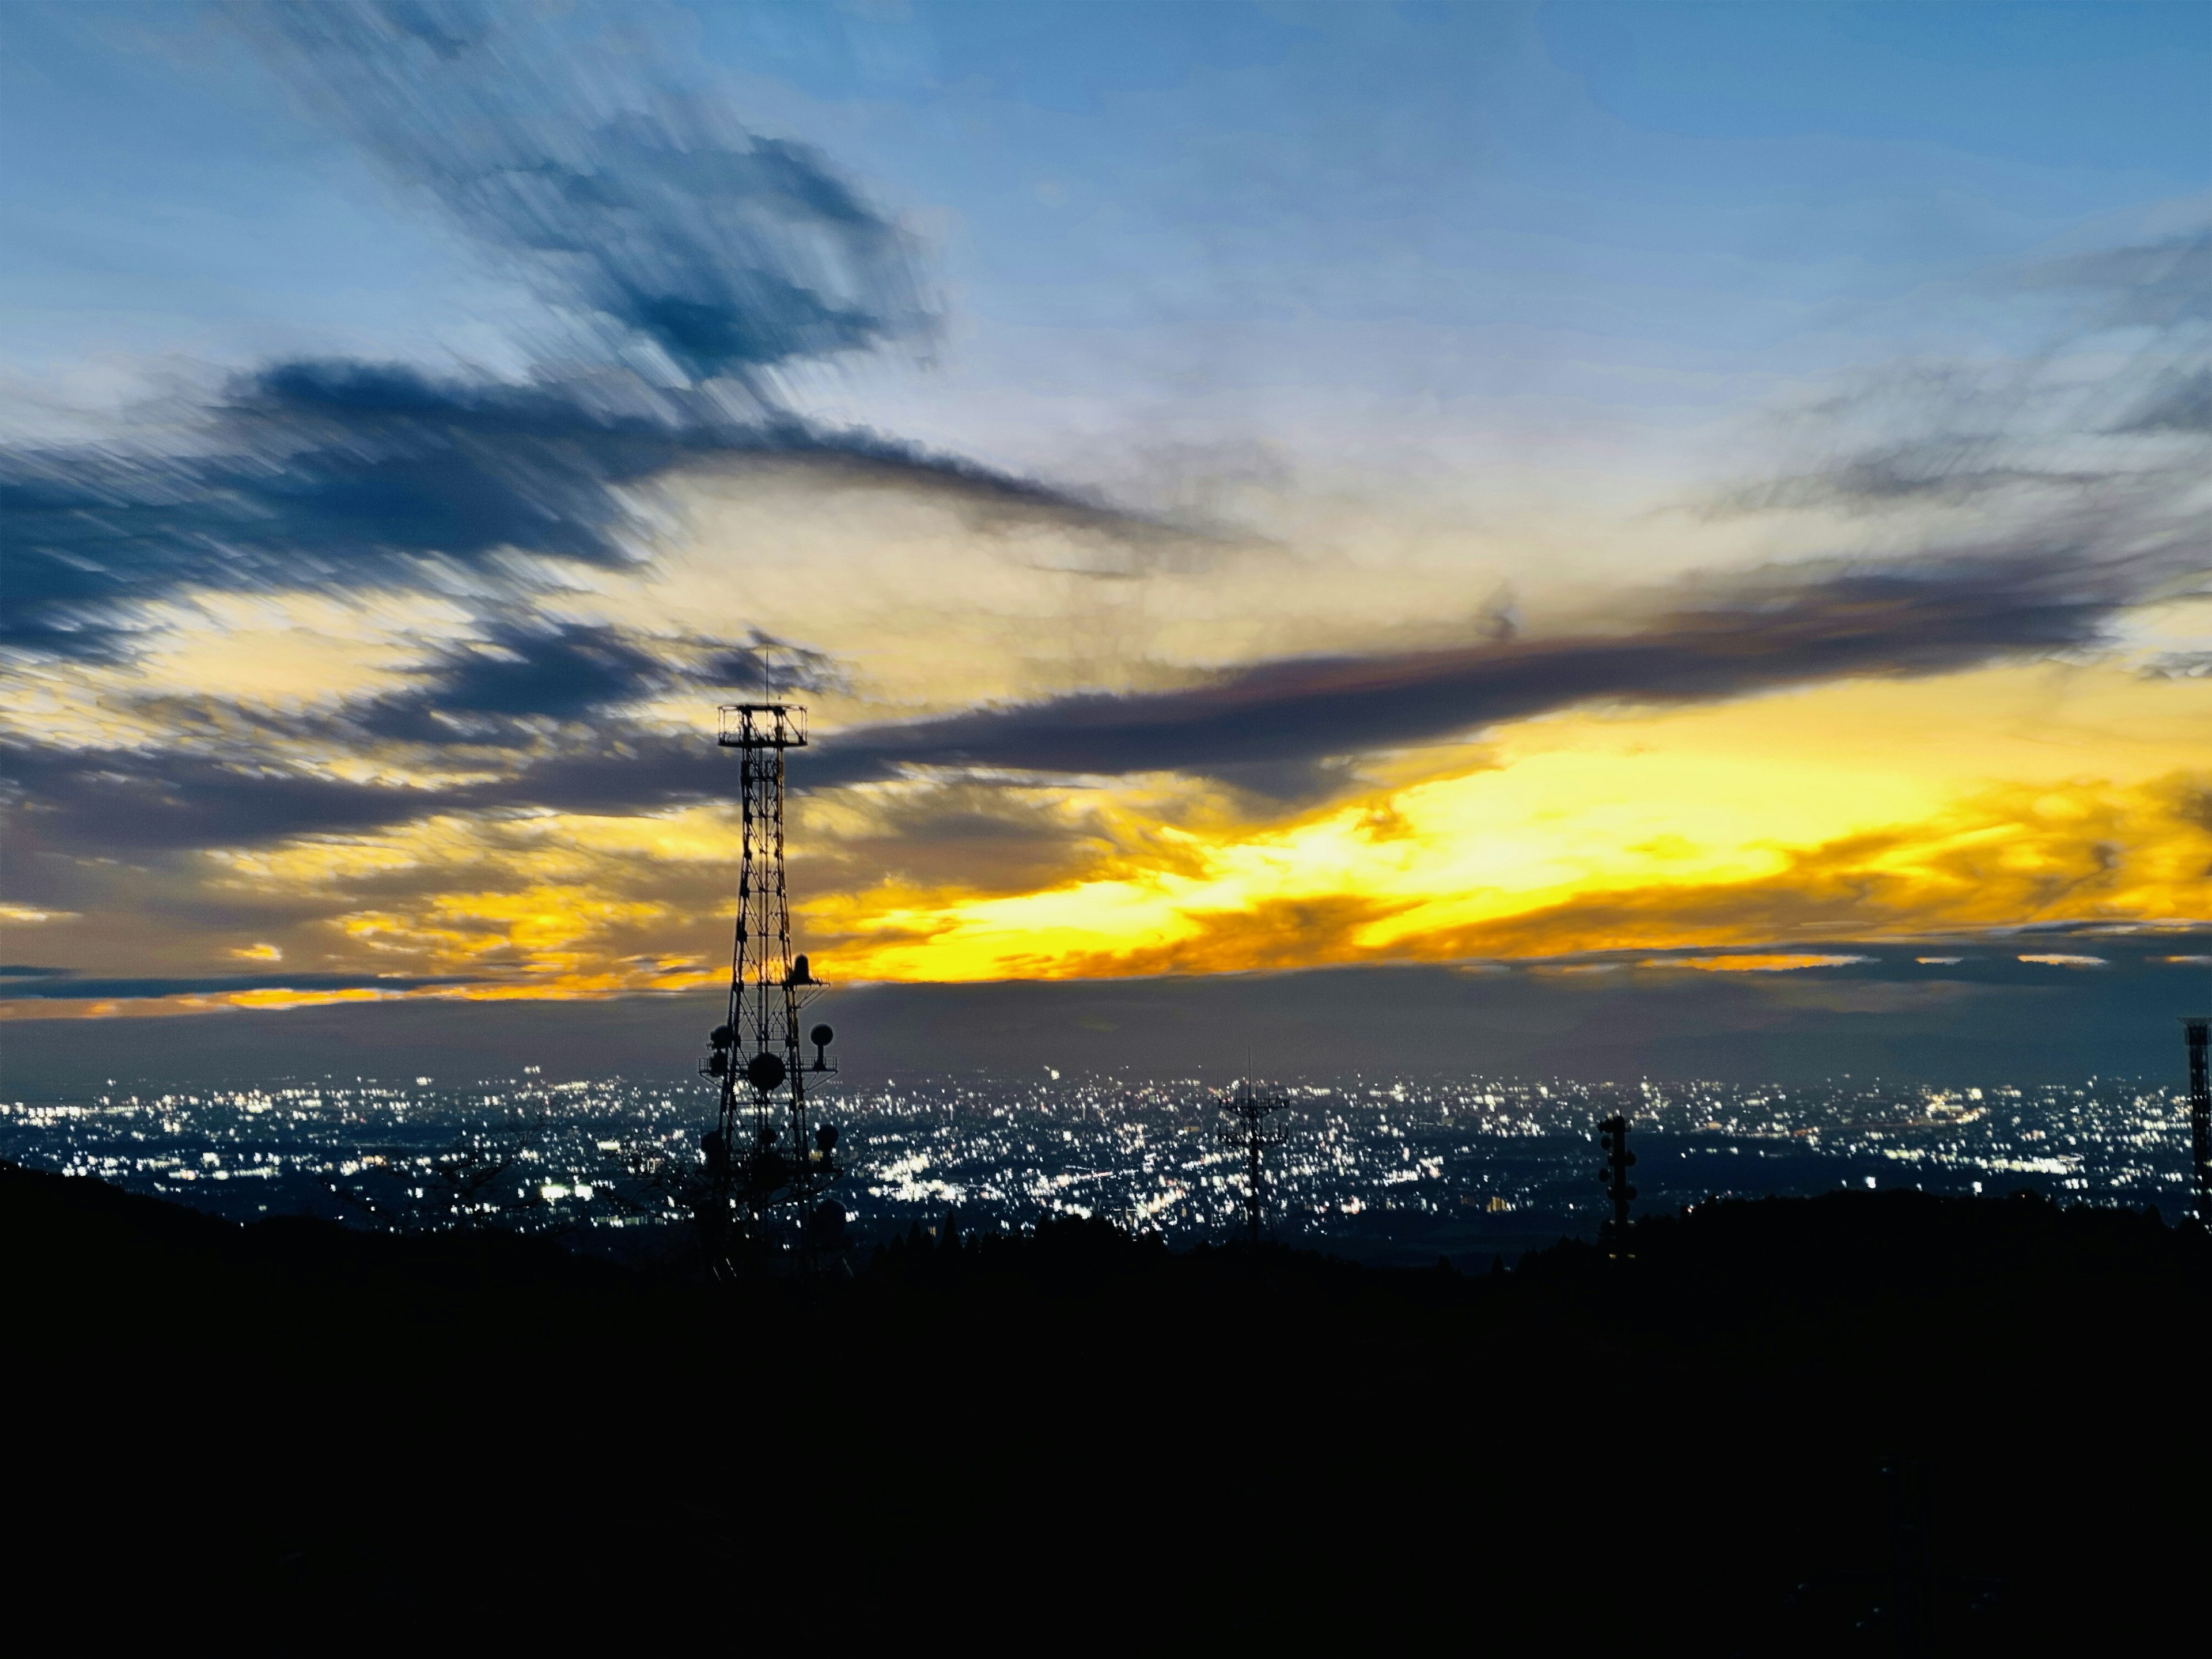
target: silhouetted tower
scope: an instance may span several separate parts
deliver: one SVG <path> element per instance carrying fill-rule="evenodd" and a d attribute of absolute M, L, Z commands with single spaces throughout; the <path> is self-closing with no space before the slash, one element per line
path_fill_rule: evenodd
<path fill-rule="evenodd" d="M 1266 1119 L 1288 1104 L 1284 1097 L 1258 1092 L 1247 1077 L 1221 1105 L 1236 1121 L 1218 1133 L 1223 1143 L 1243 1152 L 1246 1162 L 1246 1206 L 1249 1237 L 1255 1243 L 1262 1237 L 1266 1207 L 1264 1156 L 1268 1148 L 1281 1145 L 1285 1137 L 1281 1128 L 1270 1128 Z"/>
<path fill-rule="evenodd" d="M 1601 1143 L 1607 1161 L 1599 1174 L 1600 1181 L 1607 1187 L 1615 1213 L 1607 1229 L 1608 1241 L 1616 1250 L 1625 1245 L 1631 1201 L 1637 1196 L 1636 1188 L 1629 1184 L 1627 1170 L 1638 1161 L 1627 1146 L 1628 1123 L 1624 1115 L 1617 1114 L 1600 1122 Z"/>
<path fill-rule="evenodd" d="M 825 1048 L 835 1035 L 826 1024 L 802 1034 L 801 1010 L 818 987 L 805 954 L 793 954 L 785 851 L 785 754 L 806 744 L 805 709 L 765 697 L 762 702 L 721 705 L 718 743 L 738 752 L 742 838 L 732 970 L 726 1022 L 714 1031 L 702 1073 L 719 1080 L 719 1120 L 702 1141 L 709 1190 L 706 1212 L 710 1261 L 717 1272 L 727 1270 L 732 1248 L 741 1235 L 762 1241 L 772 1210 L 788 1207 L 796 1223 L 800 1260 L 809 1262 L 843 1219 L 814 1201 L 836 1175 L 836 1126 L 811 1124 L 801 1039 L 815 1043 L 814 1075 L 830 1073 Z"/>
<path fill-rule="evenodd" d="M 2212 1033 L 2212 1017 L 2185 1017 L 2184 1021 L 2188 1048 L 2191 1107 L 2192 1198 L 2196 1214 L 2201 1223 L 2212 1227 L 2212 1079 L 2208 1079 L 2208 1033 Z"/>

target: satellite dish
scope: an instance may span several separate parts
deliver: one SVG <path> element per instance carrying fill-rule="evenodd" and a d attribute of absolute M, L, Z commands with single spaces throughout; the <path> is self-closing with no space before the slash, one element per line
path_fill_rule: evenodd
<path fill-rule="evenodd" d="M 763 1051 L 752 1058 L 746 1068 L 746 1079 L 756 1090 L 764 1094 L 777 1089 L 786 1079 L 787 1069 L 781 1058 L 771 1051 Z"/>
<path fill-rule="evenodd" d="M 732 1028 L 726 1024 L 715 1028 L 710 1035 L 710 1045 L 716 1048 L 726 1048 L 731 1045 L 733 1036 Z"/>
<path fill-rule="evenodd" d="M 834 1029 L 827 1024 L 820 1024 L 812 1028 L 809 1034 L 809 1041 L 818 1047 L 825 1047 L 835 1039 Z"/>

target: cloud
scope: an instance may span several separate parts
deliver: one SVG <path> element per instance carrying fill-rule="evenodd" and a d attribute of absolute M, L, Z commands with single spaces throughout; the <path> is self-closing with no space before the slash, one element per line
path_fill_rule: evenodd
<path fill-rule="evenodd" d="M 1697 510 L 1705 520 L 1827 508 L 1852 517 L 1967 507 L 1980 513 L 2154 512 L 2185 505 L 2202 469 L 2175 459 L 2169 443 L 2152 449 L 2115 441 L 2212 434 L 2212 373 L 2203 367 L 2201 323 L 2212 317 L 2212 231 L 2159 243 L 2110 248 L 2032 266 L 2016 278 L 2027 289 L 2081 296 L 2083 303 L 2055 319 L 2044 349 L 2013 363 L 1975 364 L 1901 361 L 1869 374 L 1848 392 L 1800 411 L 1796 423 L 1825 442 L 1829 453 L 1778 469 L 1778 474 L 1724 491 Z M 2135 335 L 2117 352 L 2114 329 Z"/>
<path fill-rule="evenodd" d="M 91 978 L 64 976 L 11 983 L 0 994 L 7 999 L 64 1000 L 140 1000 L 184 995 L 222 995 L 269 991 L 302 993 L 367 990 L 393 993 L 485 983 L 479 975 L 390 976 L 313 973 L 286 975 L 273 974 Z"/>
<path fill-rule="evenodd" d="M 1852 514 L 1889 510 L 1909 505 L 1959 506 L 1994 492 L 2032 488 L 2079 491 L 2107 483 L 2108 473 L 2048 470 L 2001 464 L 1991 459 L 1994 447 L 1986 440 L 1940 438 L 1877 453 L 1851 455 L 1824 471 L 1772 479 L 1728 493 L 1703 511 L 1708 518 L 1831 507 Z"/>
<path fill-rule="evenodd" d="M 1499 641 L 1420 652 L 1278 659 L 1220 673 L 1197 686 L 1158 693 L 1084 694 L 908 723 L 859 727 L 819 738 L 793 782 L 815 792 L 933 768 L 1030 775 L 1195 774 L 1281 801 L 1329 794 L 1344 785 L 1343 757 L 1449 739 L 1482 727 L 1595 702 L 1660 705 L 1710 702 L 1849 677 L 1911 678 L 2092 647 L 2115 613 L 2171 575 L 2171 557 L 2094 560 L 2063 547 L 2014 555 L 1770 573 L 1748 583 L 1708 585 L 1631 631 Z M 258 845 L 300 834 L 356 833 L 440 813 L 522 811 L 635 813 L 726 795 L 727 767 L 692 733 L 660 731 L 608 712 L 678 681 L 683 672 L 634 641 L 602 629 L 532 625 L 526 620 L 496 629 L 420 671 L 418 683 L 331 723 L 326 734 L 342 748 L 378 736 L 453 749 L 441 780 L 434 747 L 413 777 L 344 775 L 278 762 L 267 751 L 226 755 L 169 749 L 58 750 L 22 743 L 0 749 L 0 763 L 23 800 L 19 828 L 48 845 L 137 849 Z M 553 732 L 514 725 L 524 715 L 569 722 Z"/>
<path fill-rule="evenodd" d="M 428 192 L 461 229 L 553 307 L 592 319 L 623 343 L 646 343 L 686 380 L 729 376 L 755 386 L 775 366 L 920 337 L 928 325 L 908 238 L 809 145 L 749 133 L 718 98 L 681 88 L 635 33 L 592 35 L 605 15 L 587 11 L 568 19 L 464 0 L 321 0 L 314 5 L 237 4 L 229 13 L 293 85 L 398 179 Z"/>
<path fill-rule="evenodd" d="M 578 720 L 636 702 L 681 680 L 679 668 L 608 627 L 518 623 L 487 629 L 487 636 L 446 651 L 435 663 L 416 672 L 408 690 L 379 696 L 357 719 L 371 735 L 443 744 L 465 737 L 482 740 L 487 724 L 534 717 L 560 721 Z"/>
<path fill-rule="evenodd" d="M 1142 533 L 1141 521 L 1075 495 L 860 428 L 830 429 L 790 411 L 776 370 L 921 337 L 928 325 L 907 238 L 806 146 L 747 133 L 719 98 L 678 88 L 646 40 L 612 34 L 603 14 L 528 13 L 460 0 L 330 0 L 313 5 L 238 3 L 228 13 L 312 106 L 527 283 L 550 309 L 532 343 L 550 368 L 520 380 L 357 361 L 281 360 L 233 378 L 207 405 L 170 413 L 163 440 L 0 451 L 0 526 L 11 556 L 0 644 L 51 655 L 117 655 L 131 645 L 133 606 L 169 591 L 414 586 L 492 605 L 541 585 L 516 555 L 618 568 L 646 556 L 635 488 L 682 467 L 781 456 L 919 485 L 995 512 L 1060 514 Z"/>
<path fill-rule="evenodd" d="M 0 450 L 0 530 L 9 548 L 9 577 L 0 643 L 70 655 L 116 651 L 129 642 L 131 606 L 180 588 L 291 589 L 416 586 L 487 599 L 529 591 L 534 576 L 516 554 L 620 569 L 644 559 L 647 533 L 629 489 L 679 468 L 777 459 L 938 493 L 1000 514 L 1073 517 L 1087 523 L 1149 527 L 1090 501 L 862 429 L 827 429 L 788 414 L 736 410 L 710 392 L 655 387 L 627 371 L 544 376 L 530 383 L 431 374 L 409 365 L 286 362 L 234 378 L 217 401 L 188 418 L 182 443 L 165 453 L 110 447 Z"/>
<path fill-rule="evenodd" d="M 2154 242 L 2107 249 L 2039 264 L 2024 274 L 2023 283 L 2029 288 L 2079 292 L 2094 296 L 2097 306 L 2094 320 L 2102 326 L 2166 329 L 2212 318 L 2212 230 Z"/>
<path fill-rule="evenodd" d="M 1711 957 L 1656 958 L 1638 965 L 1650 968 L 1681 968 L 1715 972 L 1778 973 L 1864 964 L 1875 959 L 1864 954 L 1770 952 L 1732 954 Z"/>
<path fill-rule="evenodd" d="M 1040 523 L 1097 532 L 1105 554 L 1050 565 L 1086 578 L 1148 574 L 1143 555 L 1198 539 L 1084 495 L 791 411 L 788 378 L 801 364 L 925 340 L 930 310 L 906 235 L 809 148 L 753 134 L 603 28 L 604 13 L 352 1 L 234 12 L 307 100 L 545 304 L 530 343 L 548 366 L 514 378 L 352 361 L 276 361 L 236 377 L 151 441 L 0 452 L 0 530 L 10 550 L 3 641 L 35 658 L 124 658 L 195 593 L 392 592 L 392 647 L 346 687 L 275 708 L 131 686 L 129 663 L 54 666 L 98 713 L 69 739 L 31 727 L 0 760 L 12 778 L 18 867 L 56 872 L 106 857 L 145 878 L 112 915 L 194 916 L 216 960 L 264 921 L 210 921 L 207 895 L 226 880 L 346 925 L 356 964 L 481 969 L 502 988 L 633 988 L 650 976 L 607 953 L 665 943 L 673 962 L 707 961 L 698 865 L 726 856 L 714 833 L 730 785 L 730 759 L 648 705 L 702 684 L 753 680 L 751 617 L 732 617 L 732 638 L 665 636 L 721 614 L 720 542 L 701 536 L 701 586 L 671 609 L 586 601 L 668 576 L 657 539 L 684 516 L 660 482 L 775 472 L 951 506 L 963 536 Z M 2175 524 L 2177 467 L 2153 480 L 2132 459 L 2202 428 L 2197 382 L 2148 358 L 2146 371 L 2069 428 L 2094 446 L 2022 444 L 1994 398 L 1873 432 L 1840 459 L 1745 491 L 1741 508 L 1975 509 L 1976 544 L 1883 524 L 1882 557 L 1620 595 L 1607 622 L 1525 636 L 1492 617 L 1448 635 L 1427 616 L 1420 650 L 1344 650 L 1359 635 L 1330 616 L 1293 635 L 1247 628 L 1216 653 L 1079 653 L 1066 674 L 1011 673 L 994 683 L 1030 701 L 829 732 L 796 768 L 811 866 L 845 890 L 1030 895 L 1118 872 L 1133 883 L 1192 866 L 1251 829 L 1182 817 L 1153 787 L 1056 793 L 1036 777 L 1176 772 L 1230 784 L 1237 811 L 1340 793 L 1358 757 L 1591 702 L 1661 706 L 1717 701 L 1836 678 L 1917 677 L 2096 647 L 2118 610 L 2162 592 L 2203 553 Z M 1848 847 L 1770 882 L 1698 892 L 1597 891 L 1495 922 L 1398 939 L 1401 900 L 1328 891 L 1206 906 L 1192 939 L 1036 946 L 1008 972 L 1195 972 L 1372 955 L 1544 952 L 1572 940 L 1663 950 L 1762 945 L 1799 964 L 1842 926 L 2114 902 L 2116 830 L 2102 825 L 2019 872 L 1942 867 L 1943 902 Z M 2187 242 L 2051 266 L 2031 280 L 2160 329 L 2196 315 L 2204 249 Z M 318 975 L 86 980 L 46 975 L 46 999 L 379 994 L 478 981 Z M 918 695 L 870 679 L 864 644 L 849 687 L 824 654 L 788 651 L 780 683 L 908 713 L 977 695 L 956 672 Z M 923 553 L 908 556 L 954 605 L 991 606 Z M 640 832 L 633 849 L 592 856 L 587 840 L 617 816 Z M 252 878 L 278 857 L 270 848 L 299 854 L 289 884 Z M 873 524 L 829 514 L 831 538 L 867 542 Z M 1190 665 L 1277 653 L 1188 682 Z M 374 854 L 413 836 L 417 854 L 378 866 Z M 2010 503 L 2030 531 L 1990 527 Z"/>
<path fill-rule="evenodd" d="M 1224 673 L 1197 687 L 1147 695 L 1091 694 L 838 734 L 823 742 L 816 778 L 854 779 L 902 766 L 963 766 L 1095 775 L 1310 768 L 1331 757 L 1447 738 L 1489 725 L 1599 700 L 1651 705 L 1711 701 L 1846 677 L 1914 677 L 1956 672 L 1995 660 L 2075 649 L 2096 642 L 2112 616 L 2167 574 L 2168 562 L 2148 558 L 2096 561 L 2069 547 L 1778 574 L 1730 589 L 1715 588 L 1632 632 L 1478 643 L 1437 651 L 1277 660 Z"/>
<path fill-rule="evenodd" d="M 2167 378 L 2119 430 L 2127 434 L 2170 433 L 2212 435 L 2212 368 L 2200 368 L 2192 372 L 2176 374 Z"/>
<path fill-rule="evenodd" d="M 497 811 L 557 804 L 569 810 L 640 812 L 680 801 L 720 798 L 731 781 L 711 744 L 621 727 L 589 738 L 580 752 L 550 740 L 503 758 L 509 775 L 461 782 L 375 781 L 296 768 L 246 754 L 234 757 L 146 750 L 58 750 L 22 744 L 0 745 L 0 767 L 15 799 L 10 828 L 24 842 L 82 854 L 264 845 L 298 836 L 359 833 L 443 813 Z M 477 754 L 479 769 L 500 757 Z"/>
<path fill-rule="evenodd" d="M 1588 958 L 1625 967 L 1656 951 L 1729 966 L 1791 964 L 1852 975 L 1872 966 L 1822 960 L 1864 950 L 1843 941 L 1882 939 L 1921 948 L 2004 938 L 2003 975 L 2019 981 L 2048 978 L 2047 969 L 2011 960 L 2019 947 L 2063 951 L 2139 917 L 2203 915 L 2208 836 L 2185 813 L 2191 779 L 2175 775 L 2136 789 L 2023 784 L 1955 801 L 1937 814 L 1793 847 L 1768 845 L 1777 860 L 1744 870 L 1715 865 L 1711 874 L 1649 865 L 1532 887 L 1488 886 L 1446 847 L 1433 878 L 1414 874 L 1390 846 L 1362 860 L 1331 824 L 1358 811 L 1347 807 L 1310 825 L 1326 857 L 1304 860 L 1286 837 L 1273 838 L 1260 868 L 1226 848 L 1194 878 L 1117 866 L 1103 878 L 1009 902 L 866 890 L 806 906 L 810 932 L 829 959 L 855 976 L 925 979 L 1244 971 L 1306 963 Z M 1565 825 L 1555 814 L 1542 834 L 1563 845 Z"/>

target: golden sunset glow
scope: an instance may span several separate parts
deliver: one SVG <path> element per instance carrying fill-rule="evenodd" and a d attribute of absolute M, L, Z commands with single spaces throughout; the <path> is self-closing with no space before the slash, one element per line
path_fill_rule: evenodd
<path fill-rule="evenodd" d="M 838 981 L 1060 978 L 1252 970 L 1328 963 L 1547 958 L 1607 951 L 1711 952 L 1643 960 L 1647 968 L 1778 972 L 1853 961 L 1823 939 L 1937 938 L 2040 921 L 2149 925 L 2212 909 L 2212 698 L 2205 684 L 2095 669 L 2002 669 L 1920 683 L 1855 683 L 1684 711 L 1568 714 L 1498 729 L 1484 742 L 1376 757 L 1369 782 L 1314 808 L 1274 816 L 1219 790 L 1163 775 L 1069 788 L 1006 784 L 983 807 L 924 782 L 839 788 L 796 799 L 802 941 Z M 216 886 L 319 906 L 289 949 L 260 939 L 229 947 L 241 961 L 360 964 L 378 975 L 471 982 L 341 990 L 252 988 L 166 1000 L 173 1010 L 289 1007 L 386 998 L 572 998 L 707 987 L 720 978 L 737 828 L 719 805 L 644 815 L 440 815 L 366 837 L 301 836 L 266 849 L 215 853 Z M 951 824 L 969 880 L 930 880 L 902 854 L 901 836 L 942 839 Z M 1030 881 L 990 861 L 994 839 L 1041 846 Z"/>
<path fill-rule="evenodd" d="M 1852 977 L 1873 951 L 2058 930 L 2212 927 L 2212 628 L 2202 202 L 2146 161 L 2051 172 L 2044 150 L 1971 163 L 1824 131 L 1875 217 L 1836 212 L 1767 137 L 1632 131 L 1519 24 L 1467 60 L 1518 64 L 1487 93 L 1461 75 L 1358 158 L 1338 138 L 1371 122 L 1364 95 L 1262 143 L 1198 81 L 1158 94 L 1200 149 L 1131 112 L 1030 113 L 1086 181 L 999 179 L 1026 144 L 994 128 L 1000 94 L 912 89 L 962 118 L 888 140 L 881 101 L 777 105 L 772 168 L 739 89 L 662 86 L 625 57 L 582 74 L 566 55 L 424 57 L 400 23 L 264 46 L 267 120 L 403 189 L 347 208 L 395 261 L 354 306 L 364 258 L 306 239 L 274 264 L 222 234 L 137 272 L 126 347 L 91 280 L 92 332 L 16 372 L 32 397 L 0 443 L 13 514 L 0 671 L 0 805 L 8 813 L 0 1018 L 65 1018 L 431 1000 L 568 1000 L 707 991 L 726 981 L 740 828 L 714 705 L 758 694 L 805 705 L 813 740 L 789 757 L 788 849 L 797 946 L 841 983 L 1101 980 L 1409 963 L 1668 975 L 1711 993 Z M 1473 100 L 1515 140 L 1474 160 L 1458 138 Z M 175 287 L 181 320 L 163 341 L 143 299 Z M 141 201 L 118 225 L 191 227 Z"/>

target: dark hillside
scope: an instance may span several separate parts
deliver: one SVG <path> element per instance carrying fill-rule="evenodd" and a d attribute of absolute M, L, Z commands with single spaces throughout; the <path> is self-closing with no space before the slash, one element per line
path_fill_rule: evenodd
<path fill-rule="evenodd" d="M 462 1601 L 688 1624 L 774 1583 L 761 1626 L 815 1624 L 787 1592 L 820 1579 L 822 1636 L 1010 1626 L 1007 1644 L 1060 1645 L 1118 1628 L 1145 1638 L 1420 1630 L 1454 1643 L 1575 1653 L 1614 1637 L 1714 1653 L 1893 1652 L 1900 1590 L 1929 1654 L 2018 1650 L 2063 1634 L 2105 1643 L 2185 1613 L 2203 1553 L 2206 1459 L 2189 1416 L 2202 1371 L 2208 1264 L 2203 1235 L 2127 1212 L 1891 1194 L 1720 1205 L 1638 1224 L 1632 1261 L 1565 1243 L 1508 1273 L 1386 1273 L 1289 1250 L 1167 1250 L 1102 1224 L 1056 1221 L 1020 1237 L 899 1241 L 820 1292 L 646 1277 L 507 1237 L 388 1237 L 296 1220 L 238 1227 L 93 1183 L 0 1167 L 0 1224 L 15 1363 L 18 1492 L 52 1572 L 98 1579 L 109 1605 L 194 1593 L 278 1622 L 345 1618 L 414 1629 Z"/>

